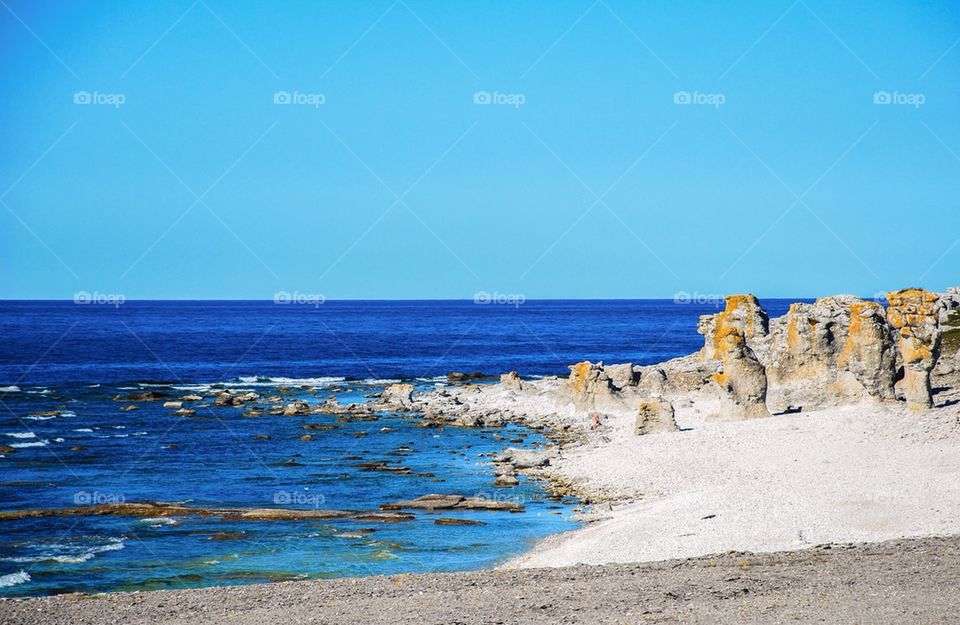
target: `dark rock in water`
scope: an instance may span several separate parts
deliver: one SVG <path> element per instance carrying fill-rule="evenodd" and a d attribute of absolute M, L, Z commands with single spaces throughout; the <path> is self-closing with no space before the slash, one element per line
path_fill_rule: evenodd
<path fill-rule="evenodd" d="M 190 394 L 181 396 L 181 401 L 202 401 L 203 397 L 199 395 L 193 394 Z"/>
<path fill-rule="evenodd" d="M 16 448 L 4 445 L 0 445 L 0 453 L 7 454 L 14 453 L 17 451 Z"/>
<path fill-rule="evenodd" d="M 434 520 L 434 524 L 445 526 L 466 526 L 487 525 L 484 522 L 470 519 L 450 518 L 439 518 Z"/>
<path fill-rule="evenodd" d="M 337 429 L 337 426 L 331 424 L 311 423 L 307 423 L 303 425 L 303 429 L 310 430 L 328 430 Z"/>
<path fill-rule="evenodd" d="M 413 472 L 408 467 L 396 465 L 390 465 L 384 461 L 372 461 L 355 464 L 355 466 L 360 469 L 366 471 L 392 472 L 396 473 L 409 474 Z"/>
<path fill-rule="evenodd" d="M 465 373 L 465 372 L 454 371 L 448 373 L 447 376 L 448 381 L 453 382 L 460 382 L 475 379 L 481 379 L 487 377 L 484 373 L 480 372 Z"/>
<path fill-rule="evenodd" d="M 384 510 L 415 509 L 435 510 L 442 509 L 463 509 L 519 512 L 524 510 L 524 506 L 516 502 L 493 500 L 480 497 L 464 497 L 460 495 L 429 494 L 413 499 L 383 504 L 379 507 Z"/>
<path fill-rule="evenodd" d="M 208 537 L 207 540 L 214 541 L 220 541 L 243 540 L 251 537 L 245 532 L 219 532 Z"/>
<path fill-rule="evenodd" d="M 495 486 L 502 487 L 510 487 L 515 486 L 519 484 L 518 478 L 513 475 L 507 474 L 502 475 L 498 475 L 495 480 Z"/>
<path fill-rule="evenodd" d="M 115 395 L 112 400 L 120 402 L 123 401 L 128 402 L 137 401 L 142 402 L 163 400 L 168 397 L 168 394 L 154 391 L 146 391 L 148 392 L 132 393 L 125 395 Z"/>
<path fill-rule="evenodd" d="M 352 517 L 355 521 L 363 521 L 387 523 L 394 523 L 398 522 L 411 521 L 415 519 L 415 515 L 409 513 L 397 512 L 371 512 L 369 513 L 362 513 Z"/>
<path fill-rule="evenodd" d="M 76 446 L 73 446 L 69 447 L 69 450 L 74 452 L 85 451 L 87 447 L 83 446 L 78 446 L 80 445 Z"/>
<path fill-rule="evenodd" d="M 379 507 L 384 510 L 415 509 L 435 510 L 438 509 L 450 509 L 466 499 L 460 495 L 427 494 L 412 500 L 405 500 L 383 504 Z"/>
<path fill-rule="evenodd" d="M 140 409 L 136 406 L 131 404 L 132 405 L 127 405 L 120 408 L 121 411 L 134 411 Z"/>
<path fill-rule="evenodd" d="M 173 412 L 178 416 L 187 417 L 193 416 L 196 414 L 196 410 L 187 408 L 181 408 Z"/>
<path fill-rule="evenodd" d="M 258 434 L 251 437 L 254 440 L 269 440 L 273 437 L 272 436 L 268 434 Z"/>
<path fill-rule="evenodd" d="M 304 434 L 299 437 L 299 440 L 304 442 L 308 442 L 316 440 L 314 436 L 309 434 Z"/>
<path fill-rule="evenodd" d="M 294 460 L 291 459 L 279 464 L 281 465 L 279 466 L 286 466 L 290 467 L 303 466 L 302 463 L 300 463 Z"/>

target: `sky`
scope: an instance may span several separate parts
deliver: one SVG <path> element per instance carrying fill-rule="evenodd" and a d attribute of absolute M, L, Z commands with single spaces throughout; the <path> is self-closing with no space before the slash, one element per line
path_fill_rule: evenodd
<path fill-rule="evenodd" d="M 910 285 L 939 290 L 960 283 L 960 4 L 954 2 L 889 2 L 798 0 L 729 3 L 605 0 L 500 1 L 352 0 L 318 2 L 1 0 L 0 10 L 0 299 L 70 299 L 78 292 L 146 299 L 271 299 L 279 292 L 330 299 L 472 299 L 478 293 L 533 298 L 664 298 L 752 292 L 766 298 L 852 293 L 867 296 Z"/>

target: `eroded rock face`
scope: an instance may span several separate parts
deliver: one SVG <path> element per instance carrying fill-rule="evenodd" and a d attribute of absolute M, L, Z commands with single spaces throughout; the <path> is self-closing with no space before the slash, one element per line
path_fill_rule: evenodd
<path fill-rule="evenodd" d="M 881 401 L 893 400 L 896 369 L 896 349 L 883 307 L 877 303 L 845 295 L 817 299 L 813 304 L 799 303 L 792 304 L 783 322 L 776 324 L 769 343 L 769 359 L 768 376 L 770 387 L 769 403 L 774 410 L 785 410 L 789 408 L 812 408 L 871 399 Z"/>
<path fill-rule="evenodd" d="M 572 392 L 574 405 L 580 409 L 586 410 L 603 409 L 619 405 L 619 399 L 615 393 L 615 389 L 610 378 L 606 372 L 602 362 L 594 363 L 584 361 L 571 366 L 571 373 L 568 379 L 569 388 Z"/>
<path fill-rule="evenodd" d="M 754 295 L 734 295 L 727 297 L 725 310 L 707 318 L 702 317 L 698 329 L 705 337 L 705 345 L 700 355 L 705 359 L 719 361 L 720 370 L 710 378 L 721 388 L 725 404 L 723 417 L 746 418 L 770 416 L 766 407 L 767 379 L 765 369 L 747 342 L 748 337 L 755 339 L 765 338 L 768 330 L 768 318 Z"/>
<path fill-rule="evenodd" d="M 675 421 L 673 406 L 667 401 L 661 398 L 641 400 L 639 406 L 635 424 L 635 434 L 641 435 L 679 430 Z"/>
<path fill-rule="evenodd" d="M 898 343 L 903 362 L 904 374 L 901 387 L 909 408 L 916 411 L 925 410 L 933 406 L 930 382 L 930 372 L 936 364 L 939 355 L 940 339 L 939 318 L 941 309 L 938 294 L 921 289 L 906 289 L 886 294 L 889 304 L 887 315 L 889 322 L 898 332 Z"/>

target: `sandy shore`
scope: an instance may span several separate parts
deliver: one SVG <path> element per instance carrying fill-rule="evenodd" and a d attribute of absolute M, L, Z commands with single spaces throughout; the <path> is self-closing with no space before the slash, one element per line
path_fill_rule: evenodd
<path fill-rule="evenodd" d="M 762 555 L 731 553 L 715 557 L 654 563 L 344 579 L 174 591 L 80 595 L 0 601 L 0 622 L 11 625 L 42 624 L 96 625 L 121 622 L 134 625 L 228 623 L 259 625 L 263 623 L 376 624 L 587 623 L 742 623 L 827 622 L 839 625 L 859 623 L 913 625 L 956 622 L 960 601 L 957 585 L 960 568 L 960 536 L 897 541 L 875 544 L 824 547 Z"/>
<path fill-rule="evenodd" d="M 552 458 L 547 474 L 574 483 L 580 491 L 610 503 L 594 505 L 588 517 L 595 521 L 581 529 L 546 539 L 529 553 L 510 562 L 509 566 L 558 566 L 645 561 L 692 557 L 732 549 L 758 552 L 800 549 L 820 543 L 878 541 L 904 537 L 960 534 L 960 404 L 950 404 L 917 416 L 897 407 L 853 406 L 743 421 L 719 422 L 704 418 L 710 408 L 693 396 L 689 402 L 676 402 L 679 431 L 636 437 L 632 432 L 632 417 L 611 417 L 588 443 L 564 450 L 560 458 Z"/>

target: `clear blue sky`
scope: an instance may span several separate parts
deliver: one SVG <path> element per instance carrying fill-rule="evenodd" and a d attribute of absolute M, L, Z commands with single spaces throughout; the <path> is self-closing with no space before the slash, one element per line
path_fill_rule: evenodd
<path fill-rule="evenodd" d="M 162 2 L 1 0 L 0 15 L 0 298 L 70 298 L 79 290 L 124 294 L 128 298 L 270 298 L 279 290 L 345 298 L 470 298 L 480 290 L 537 298 L 672 297 L 678 290 L 704 294 L 750 291 L 769 297 L 853 293 L 864 295 L 913 284 L 937 289 L 960 282 L 960 11 L 957 2 L 828 2 L 817 0 L 747 2 L 501 1 Z M 318 104 L 274 104 L 275 92 L 299 95 Z M 491 104 L 474 103 L 480 91 L 499 94 Z M 75 104 L 78 91 L 101 103 Z M 891 104 L 875 103 L 876 92 L 889 92 Z"/>

